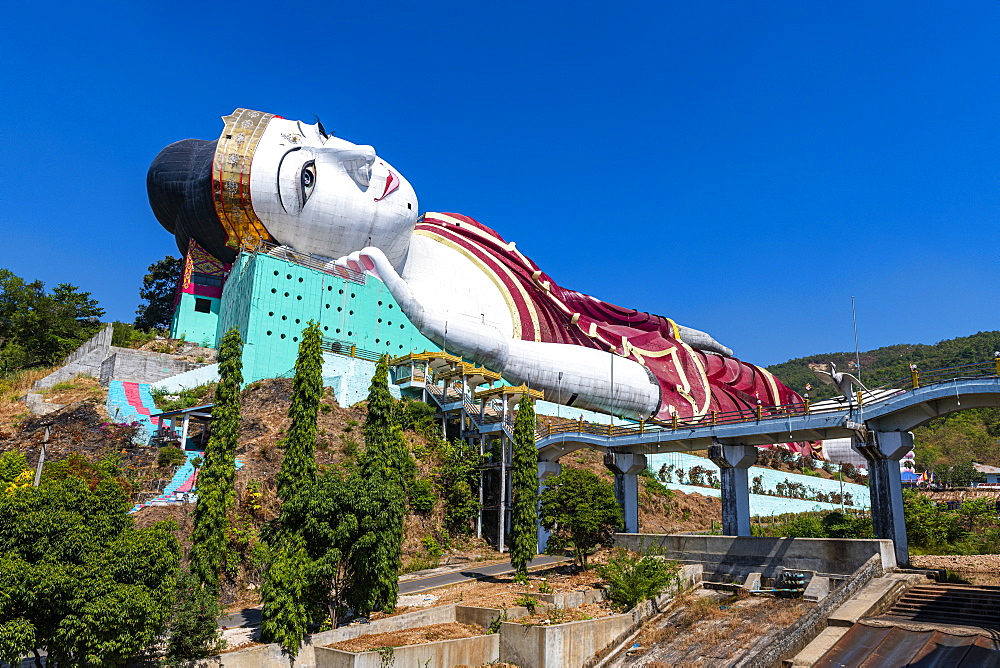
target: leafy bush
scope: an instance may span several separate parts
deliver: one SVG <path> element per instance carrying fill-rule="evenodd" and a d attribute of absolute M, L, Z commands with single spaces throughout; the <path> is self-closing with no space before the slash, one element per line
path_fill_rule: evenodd
<path fill-rule="evenodd" d="M 403 399 L 398 405 L 400 426 L 405 430 L 410 430 L 429 437 L 435 436 L 439 434 L 438 424 L 435 418 L 436 410 L 433 406 L 424 402 Z"/>
<path fill-rule="evenodd" d="M 431 480 L 427 478 L 417 478 L 413 482 L 409 490 L 409 504 L 412 509 L 421 513 L 427 513 L 433 510 L 436 500 L 434 486 Z"/>
<path fill-rule="evenodd" d="M 607 564 L 596 567 L 597 572 L 606 582 L 607 595 L 613 606 L 622 611 L 630 610 L 643 601 L 657 596 L 673 582 L 678 579 L 679 565 L 650 554 L 639 557 L 621 548 L 617 548 L 612 554 Z"/>
<path fill-rule="evenodd" d="M 576 561 L 583 569 L 587 570 L 587 557 L 600 545 L 609 543 L 614 533 L 622 524 L 622 515 L 611 484 L 601 479 L 594 473 L 578 469 L 564 469 L 562 473 L 550 479 L 547 487 L 541 494 L 540 520 L 543 527 L 552 532 L 547 546 L 552 549 L 571 547 Z"/>
<path fill-rule="evenodd" d="M 27 460 L 23 453 L 15 451 L 8 451 L 0 455 L 0 485 L 14 482 L 23 471 L 27 469 Z"/>
<path fill-rule="evenodd" d="M 207 657 L 218 652 L 224 645 L 216 619 L 219 613 L 219 603 L 214 591 L 204 585 L 189 571 L 185 570 L 181 572 L 176 586 L 174 607 L 169 625 L 170 635 L 166 650 L 168 660 L 174 662 Z"/>
<path fill-rule="evenodd" d="M 116 321 L 113 324 L 112 340 L 111 345 L 119 347 L 130 348 L 138 348 L 152 340 L 158 335 L 166 335 L 166 333 L 154 329 L 147 332 L 141 330 L 128 323 Z"/>
<path fill-rule="evenodd" d="M 192 388 L 183 389 L 175 393 L 152 387 L 151 392 L 156 407 L 162 411 L 169 411 L 185 409 L 209 403 L 208 398 L 213 395 L 217 383 L 211 382 Z"/>
<path fill-rule="evenodd" d="M 443 551 L 437 540 L 432 536 L 428 535 L 422 539 L 422 543 L 429 556 L 434 558 L 438 558 L 443 555 Z"/>
<path fill-rule="evenodd" d="M 165 468 L 173 466 L 181 466 L 186 460 L 185 453 L 179 448 L 175 446 L 167 446 L 160 449 L 157 459 L 157 465 L 161 468 Z"/>
<path fill-rule="evenodd" d="M 929 549 L 941 548 L 965 537 L 966 531 L 957 514 L 935 503 L 928 498 L 912 490 L 903 490 L 905 520 L 909 542 L 914 547 Z"/>
<path fill-rule="evenodd" d="M 662 496 L 671 497 L 673 496 L 673 491 L 668 488 L 653 474 L 652 470 L 647 468 L 639 474 L 645 480 L 646 486 L 646 490 L 651 493 Z M 663 469 L 661 466 L 661 473 Z"/>
<path fill-rule="evenodd" d="M 482 459 L 477 447 L 456 439 L 450 442 L 439 439 L 435 442 L 442 461 L 441 466 L 435 469 L 435 480 L 440 490 L 445 505 L 444 512 L 444 526 L 451 534 L 468 534 L 472 532 L 473 522 L 479 512 L 480 506 L 478 495 L 479 473 Z"/>
<path fill-rule="evenodd" d="M 520 607 L 524 607 L 528 610 L 529 614 L 534 614 L 539 601 L 535 598 L 527 595 L 521 595 L 514 601 L 514 605 Z"/>

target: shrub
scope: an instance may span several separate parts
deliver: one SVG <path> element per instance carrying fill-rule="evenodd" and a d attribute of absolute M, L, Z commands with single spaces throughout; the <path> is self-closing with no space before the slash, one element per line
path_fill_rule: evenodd
<path fill-rule="evenodd" d="M 520 595 L 514 602 L 515 606 L 524 607 L 528 610 L 529 614 L 534 614 L 539 601 L 533 597 L 526 595 Z"/>
<path fill-rule="evenodd" d="M 437 540 L 432 536 L 429 535 L 424 537 L 421 541 L 429 556 L 434 558 L 438 558 L 443 555 L 443 551 Z"/>
<path fill-rule="evenodd" d="M 431 480 L 427 478 L 417 478 L 410 487 L 409 494 L 409 505 L 414 511 L 422 513 L 427 513 L 433 510 L 436 500 L 434 486 Z"/>
<path fill-rule="evenodd" d="M 649 554 L 639 557 L 621 548 L 617 548 L 612 554 L 607 564 L 596 567 L 597 572 L 606 582 L 607 595 L 613 606 L 622 611 L 630 610 L 643 601 L 657 596 L 673 582 L 678 579 L 679 565 L 654 555 Z"/>
<path fill-rule="evenodd" d="M 438 423 L 435 419 L 436 409 L 430 405 L 421 401 L 403 400 L 398 404 L 400 425 L 405 430 L 411 430 L 429 437 L 439 435 Z"/>
<path fill-rule="evenodd" d="M 614 533 L 624 521 L 611 484 L 602 480 L 594 473 L 578 469 L 564 469 L 562 473 L 550 479 L 547 488 L 541 495 L 541 525 L 552 533 L 547 546 L 552 549 L 571 546 L 576 561 L 583 569 L 587 569 L 587 557 L 601 544 L 609 544 Z"/>
<path fill-rule="evenodd" d="M 674 493 L 662 483 L 651 470 L 647 468 L 642 472 L 639 475 L 643 477 L 645 481 L 646 490 L 652 494 L 671 497 Z M 661 472 L 663 470 L 661 466 Z"/>
<path fill-rule="evenodd" d="M 186 460 L 186 455 L 181 449 L 175 446 L 167 446 L 160 449 L 157 459 L 157 463 L 158 467 L 163 468 L 182 465 Z"/>

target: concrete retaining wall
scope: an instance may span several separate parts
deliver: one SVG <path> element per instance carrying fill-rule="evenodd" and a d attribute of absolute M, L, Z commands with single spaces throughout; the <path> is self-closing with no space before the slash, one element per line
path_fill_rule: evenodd
<path fill-rule="evenodd" d="M 33 386 L 35 390 L 48 388 L 60 382 L 69 380 L 81 374 L 99 377 L 101 365 L 109 354 L 113 332 L 113 325 L 109 323 L 93 337 L 82 344 L 63 361 L 62 367 L 45 377 L 35 382 Z"/>
<path fill-rule="evenodd" d="M 150 383 L 176 375 L 197 368 L 202 365 L 167 354 L 116 347 L 111 347 L 109 356 L 102 362 L 100 369 L 100 382 L 106 386 L 111 380 L 120 380 L 130 382 Z"/>
<path fill-rule="evenodd" d="M 516 607 L 508 608 L 504 610 L 498 609 L 474 607 L 470 606 L 456 606 L 454 621 L 465 624 L 475 624 L 487 628 L 505 613 L 507 619 L 512 619 L 528 615 L 529 613 L 528 609 L 523 607 Z M 544 608 L 546 604 L 540 604 L 539 607 Z"/>
<path fill-rule="evenodd" d="M 364 635 L 391 632 L 417 627 L 456 621 L 455 605 L 451 604 L 402 614 L 373 621 L 367 624 L 354 624 L 337 629 L 323 632 L 311 636 L 313 646 L 322 646 Z"/>
<path fill-rule="evenodd" d="M 501 659 L 510 661 L 523 668 L 538 666 L 560 667 L 583 666 L 597 653 L 604 651 L 637 628 L 671 599 L 674 593 L 666 593 L 652 601 L 647 601 L 628 614 L 546 627 L 530 627 L 508 622 L 500 623 L 500 634 L 396 648 L 394 666 L 422 665 L 433 656 L 430 666 L 481 665 Z M 353 653 L 330 649 L 324 646 L 365 635 L 390 632 L 455 621 L 487 627 L 504 613 L 511 619 L 527 615 L 529 610 L 521 606 L 504 610 L 452 604 L 380 619 L 367 624 L 355 624 L 309 636 L 294 661 L 276 645 L 259 646 L 189 663 L 190 668 L 223 666 L 227 668 L 254 668 L 266 666 L 287 666 L 291 668 L 316 668 L 322 666 L 381 667 L 381 657 L 375 652 Z M 561 597 L 561 608 L 604 599 L 604 592 L 596 589 L 535 597 Z M 687 565 L 682 571 L 678 588 L 687 588 L 701 581 L 701 565 Z M 518 653 L 519 659 L 504 658 L 504 646 L 509 654 Z M 553 603 L 540 600 L 540 608 L 552 607 Z M 533 638 L 526 646 L 522 640 L 526 633 Z M 521 655 L 534 656 L 533 663 Z"/>
<path fill-rule="evenodd" d="M 229 668 L 257 668 L 265 666 L 285 666 L 297 668 L 316 668 L 315 648 L 350 639 L 363 635 L 390 632 L 417 627 L 456 621 L 455 604 L 391 616 L 364 624 L 354 624 L 308 636 L 294 661 L 275 644 L 260 646 L 224 654 L 188 664 L 193 668 L 204 668 L 218 666 Z"/>
<path fill-rule="evenodd" d="M 589 589 L 581 591 L 563 592 L 548 594 L 532 594 L 532 596 L 540 601 L 551 603 L 560 608 L 570 608 L 577 607 L 581 605 L 603 601 L 605 597 L 605 592 L 601 589 Z"/>
<path fill-rule="evenodd" d="M 393 667 L 424 666 L 443 668 L 462 665 L 479 666 L 498 660 L 500 649 L 500 636 L 496 634 L 393 648 Z M 315 652 L 315 667 L 320 668 L 381 668 L 385 665 L 379 652 L 353 653 L 325 647 L 316 647 Z"/>
<path fill-rule="evenodd" d="M 664 610 L 677 592 L 696 586 L 702 579 L 701 564 L 683 565 L 676 586 L 652 600 L 644 601 L 627 613 L 609 617 L 549 626 L 529 626 L 508 622 L 500 624 L 500 659 L 523 668 L 581 668 L 593 665 L 636 632 L 646 620 Z M 586 590 L 548 596 L 563 596 L 563 601 L 570 607 L 604 599 L 603 590 Z"/>
<path fill-rule="evenodd" d="M 703 535 L 663 534 L 616 534 L 616 544 L 637 551 L 659 550 L 665 558 L 685 563 L 703 563 L 707 579 L 711 579 L 710 575 L 744 577 L 751 572 L 759 572 L 765 577 L 772 577 L 782 570 L 808 570 L 824 574 L 851 575 L 875 555 L 879 556 L 883 570 L 896 568 L 892 540 L 882 540 L 742 537 Z"/>
<path fill-rule="evenodd" d="M 34 389 L 44 389 L 80 375 L 86 375 L 98 378 L 105 386 L 112 380 L 122 380 L 131 382 L 148 383 L 167 378 L 197 368 L 203 365 L 178 358 L 172 355 L 112 346 L 113 324 L 108 324 L 92 338 L 85 342 L 64 360 L 62 367 L 34 383 Z"/>
<path fill-rule="evenodd" d="M 633 622 L 631 613 L 608 617 L 549 626 L 527 626 L 510 622 L 502 622 L 500 630 L 500 660 L 517 665 L 521 668 L 579 668 L 595 654 L 631 628 Z"/>

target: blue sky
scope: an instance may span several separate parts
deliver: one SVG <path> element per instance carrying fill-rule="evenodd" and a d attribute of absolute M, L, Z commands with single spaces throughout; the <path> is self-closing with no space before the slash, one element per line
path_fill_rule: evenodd
<path fill-rule="evenodd" d="M 241 105 L 295 119 L 317 115 L 343 138 L 373 146 L 414 184 L 423 210 L 465 213 L 499 230 L 563 285 L 709 331 L 745 359 L 760 364 L 853 347 L 850 296 L 856 296 L 861 348 L 904 342 L 925 343 L 1000 327 L 997 321 L 1000 98 L 1000 1 L 960 2 L 820 2 L 452 3 L 38 3 L 6 8 L 0 51 L 0 108 L 5 118 L 0 141 L 2 266 L 26 278 L 75 283 L 99 298 L 110 318 L 132 320 L 145 267 L 177 248 L 149 211 L 144 182 L 147 165 L 162 147 L 181 138 L 217 138 L 221 117 Z"/>

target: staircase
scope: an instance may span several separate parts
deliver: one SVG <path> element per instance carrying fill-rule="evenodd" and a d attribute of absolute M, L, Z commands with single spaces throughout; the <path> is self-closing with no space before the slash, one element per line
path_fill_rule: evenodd
<path fill-rule="evenodd" d="M 436 384 L 428 384 L 426 388 L 428 394 L 443 412 L 449 412 L 461 409 L 468 416 L 478 432 L 483 432 L 483 428 L 500 423 L 503 430 L 509 438 L 513 439 L 513 415 L 508 415 L 506 420 L 503 419 L 502 412 L 496 408 L 487 404 L 481 414 L 479 405 L 475 403 L 469 393 L 463 394 L 451 387 L 445 389 Z M 484 431 L 495 431 L 490 428 Z"/>
<path fill-rule="evenodd" d="M 1000 587 L 980 587 L 968 585 L 939 584 L 913 586 L 884 616 L 915 622 L 976 627 L 1000 631 Z"/>

